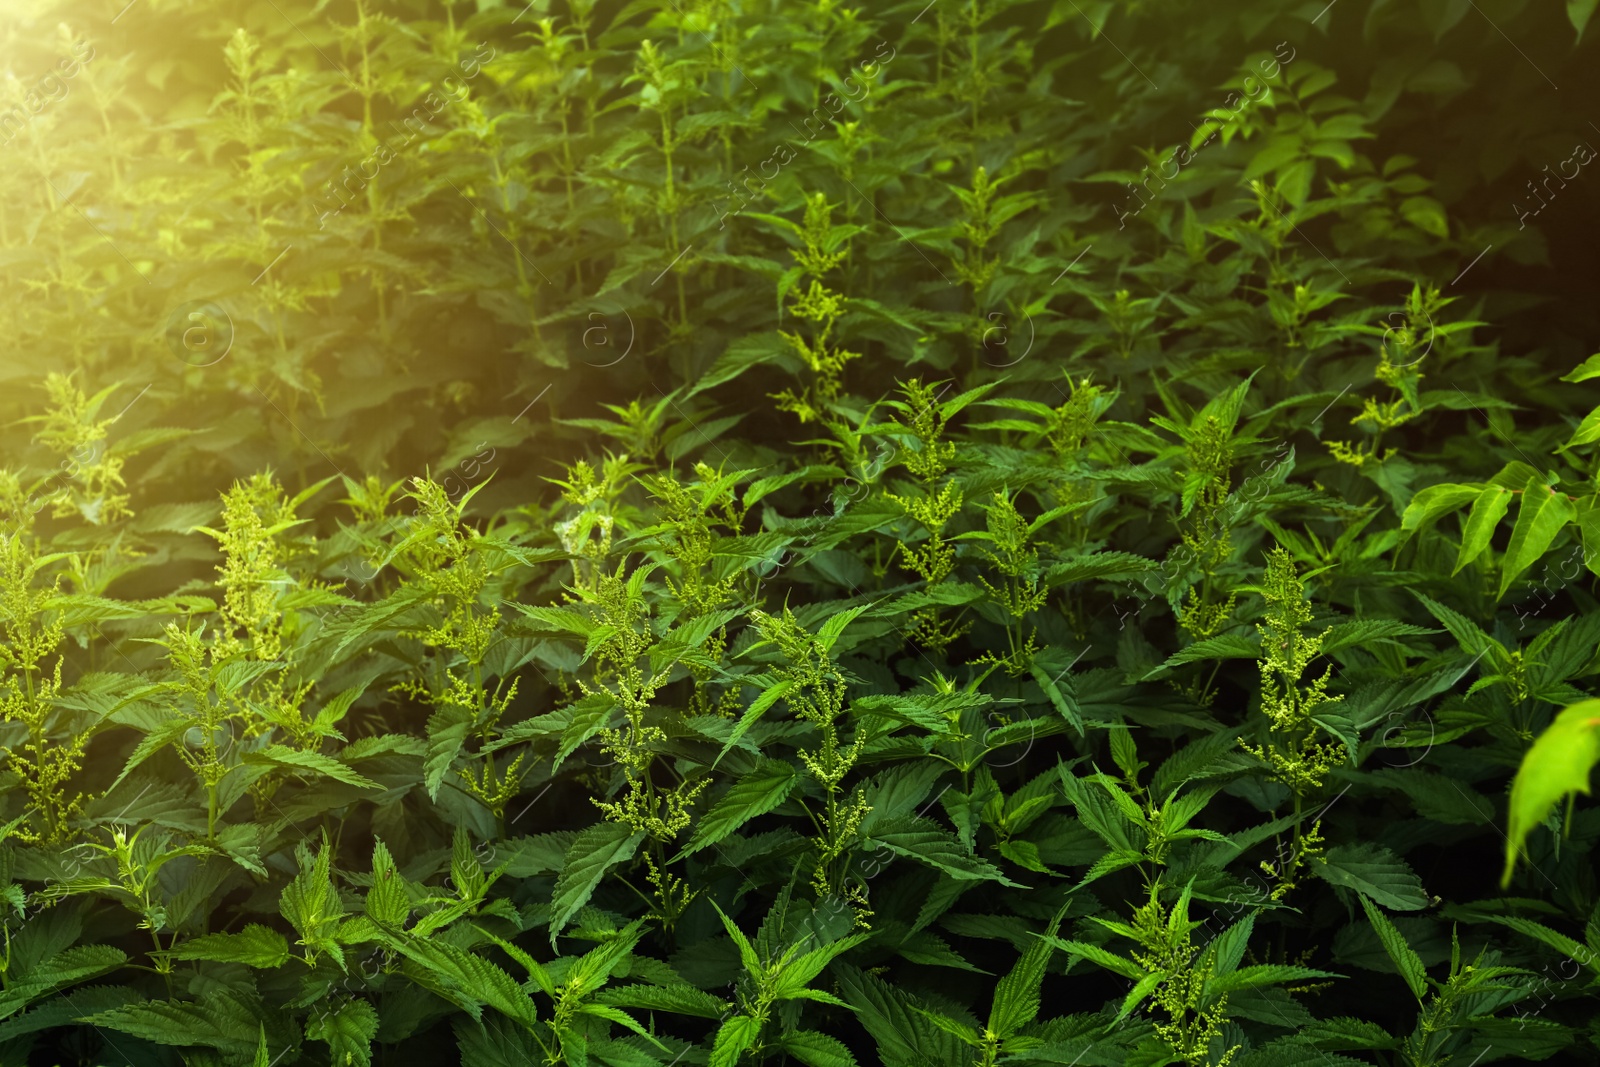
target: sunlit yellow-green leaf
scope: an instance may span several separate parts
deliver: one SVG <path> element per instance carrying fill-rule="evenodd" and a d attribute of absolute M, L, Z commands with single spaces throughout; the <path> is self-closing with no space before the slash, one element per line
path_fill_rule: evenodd
<path fill-rule="evenodd" d="M 1532 830 L 1548 816 L 1559 800 L 1575 793 L 1589 794 L 1591 770 L 1600 759 L 1600 699 L 1580 702 L 1563 710 L 1524 755 L 1512 784 L 1502 887 L 1509 885 L 1516 859 L 1526 855 L 1526 841 Z"/>

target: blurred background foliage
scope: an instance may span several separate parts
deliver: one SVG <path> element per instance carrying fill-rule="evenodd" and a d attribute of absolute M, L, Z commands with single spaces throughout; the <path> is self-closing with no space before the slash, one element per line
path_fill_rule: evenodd
<path fill-rule="evenodd" d="M 502 472 L 480 503 L 525 501 L 593 431 L 561 420 L 601 415 L 596 403 L 675 398 L 667 419 L 722 430 L 718 415 L 741 413 L 740 437 L 783 445 L 796 423 L 749 416 L 767 403 L 760 385 L 726 381 L 734 368 L 766 362 L 804 379 L 805 364 L 779 337 L 797 224 L 807 195 L 822 193 L 854 236 L 839 268 L 845 397 L 877 398 L 904 372 L 1037 384 L 1048 400 L 1063 362 L 1121 383 L 1132 411 L 1152 390 L 1151 373 L 1193 382 L 1266 360 L 1279 391 L 1353 383 L 1415 282 L 1445 290 L 1453 319 L 1493 322 L 1493 340 L 1451 375 L 1562 407 L 1549 370 L 1581 360 L 1593 331 L 1594 199 L 1553 175 L 1597 134 L 1583 108 L 1599 78 L 1585 2 L 1342 0 L 1332 5 L 1058 2 L 905 3 L 853 8 L 830 1 L 480 4 L 137 1 L 128 6 L 28 0 L 0 14 L 4 66 L 0 234 L 7 455 L 26 454 L 46 371 L 72 373 L 89 394 L 114 383 L 115 445 L 150 493 L 197 500 L 268 464 L 308 477 L 446 469 L 492 446 Z M 140 444 L 182 429 L 182 446 L 136 455 Z"/>

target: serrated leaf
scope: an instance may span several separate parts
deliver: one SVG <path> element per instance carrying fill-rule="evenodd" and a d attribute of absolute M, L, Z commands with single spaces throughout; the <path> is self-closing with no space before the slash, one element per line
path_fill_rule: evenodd
<path fill-rule="evenodd" d="M 281 933 L 259 924 L 249 924 L 236 933 L 217 933 L 198 936 L 179 943 L 169 954 L 175 959 L 241 963 L 259 969 L 271 969 L 279 967 L 288 961 L 290 954 L 288 941 Z"/>
<path fill-rule="evenodd" d="M 796 687 L 794 679 L 783 679 L 770 685 L 762 691 L 745 711 L 712 764 L 713 769 L 720 763 L 721 758 L 727 754 L 770 707 Z"/>
<path fill-rule="evenodd" d="M 1514 580 L 1544 554 L 1561 530 L 1577 518 L 1576 508 L 1571 498 L 1546 485 L 1542 477 L 1535 475 L 1525 484 L 1516 522 L 1502 564 L 1502 576 L 1497 596 L 1503 597 Z"/>
<path fill-rule="evenodd" d="M 902 817 L 885 823 L 873 831 L 868 840 L 868 844 L 876 843 L 898 854 L 935 868 L 954 878 L 962 880 L 993 880 L 1012 887 L 1021 887 L 1003 875 L 999 869 L 967 852 L 953 834 L 941 828 L 930 820 L 922 817 Z"/>
<path fill-rule="evenodd" d="M 1592 971 L 1600 975 L 1600 953 L 1546 926 L 1521 917 L 1487 915 L 1486 920 L 1497 922 L 1519 932 L 1563 954 L 1567 960 L 1585 965 Z"/>
<path fill-rule="evenodd" d="M 204 997 L 199 1002 L 153 1001 L 99 1012 L 83 1020 L 90 1025 L 127 1033 L 144 1040 L 176 1047 L 204 1046 L 240 1058 L 252 1057 L 259 1047 L 261 1025 L 249 1006 L 224 992 Z"/>
<path fill-rule="evenodd" d="M 412 908 L 405 889 L 403 878 L 399 874 L 387 847 L 381 839 L 375 843 L 372 863 L 373 873 L 373 882 L 366 895 L 364 905 L 366 915 L 381 926 L 402 927 L 409 915 Z"/>
<path fill-rule="evenodd" d="M 634 984 L 602 990 L 595 997 L 601 1002 L 620 1007 L 627 1007 L 714 1019 L 721 1019 L 729 1009 L 728 1003 L 697 988 L 681 983 L 664 986 Z"/>
<path fill-rule="evenodd" d="M 1031 675 L 1061 716 L 1078 731 L 1079 735 L 1083 736 L 1085 724 L 1075 697 L 1069 695 L 1072 690 L 1070 678 L 1064 674 L 1052 677 L 1036 664 L 1030 667 Z"/>
<path fill-rule="evenodd" d="M 1329 654 L 1344 648 L 1363 645 L 1370 642 L 1405 636 L 1421 636 L 1441 632 L 1435 629 L 1418 626 L 1390 619 L 1357 619 L 1349 622 L 1334 625 L 1329 630 L 1322 646 L 1323 654 Z"/>
<path fill-rule="evenodd" d="M 424 762 L 425 786 L 431 799 L 437 800 L 440 787 L 464 745 L 473 723 L 473 717 L 470 710 L 453 705 L 443 705 L 429 717 L 427 725 L 427 739 L 428 751 Z"/>
<path fill-rule="evenodd" d="M 777 1041 L 778 1047 L 809 1067 L 857 1067 L 856 1060 L 847 1047 L 836 1038 L 815 1031 L 797 1030 L 783 1034 Z"/>
<path fill-rule="evenodd" d="M 371 1045 L 377 1034 L 379 1026 L 378 1012 L 367 1000 L 359 998 L 341 998 L 333 1010 L 314 1010 L 306 1029 L 306 1036 L 310 1039 L 327 1043 L 329 1047 L 329 1062 L 339 1067 L 371 1067 L 372 1059 Z"/>
<path fill-rule="evenodd" d="M 1394 925 L 1366 896 L 1361 896 L 1361 903 L 1384 948 L 1420 1004 L 1424 999 L 1427 984 L 1425 967 L 1421 959 Z"/>
<path fill-rule="evenodd" d="M 1010 971 L 998 981 L 993 998 L 987 1029 L 1002 1039 L 1009 1038 L 1036 1019 L 1041 1006 L 1041 986 L 1047 965 L 1055 947 L 1050 940 L 1042 938 L 1027 950 Z"/>
<path fill-rule="evenodd" d="M 0 992 L 0 1020 L 13 1015 L 52 992 L 115 970 L 127 962 L 127 954 L 112 946 L 93 944 L 67 948 L 29 969 Z"/>
<path fill-rule="evenodd" d="M 694 835 L 680 856 L 686 856 L 716 844 L 752 819 L 769 812 L 787 799 L 799 780 L 794 766 L 782 760 L 764 760 L 756 769 L 736 782 L 696 823 Z"/>
<path fill-rule="evenodd" d="M 915 997 L 873 976 L 841 964 L 836 971 L 840 990 L 847 996 L 861 1023 L 875 1041 L 884 1064 L 906 1064 L 920 1062 L 939 1064 L 968 1062 L 971 1053 L 953 1036 L 926 1024 L 921 1013 L 922 1003 Z"/>
<path fill-rule="evenodd" d="M 760 1024 L 753 1018 L 740 1014 L 727 1019 L 718 1030 L 713 1041 L 708 1067 L 735 1067 L 744 1052 L 753 1046 L 760 1031 Z"/>
<path fill-rule="evenodd" d="M 282 891 L 279 902 L 279 911 L 300 935 L 299 944 L 306 946 L 310 953 L 325 952 L 339 962 L 343 960 L 342 950 L 333 937 L 333 931 L 344 916 L 343 904 L 331 877 L 331 847 L 325 840 L 313 859 L 305 845 L 298 846 L 299 874 Z"/>
<path fill-rule="evenodd" d="M 615 865 L 631 859 L 644 838 L 644 833 L 631 831 L 624 825 L 607 821 L 595 824 L 580 832 L 568 851 L 562 871 L 556 883 L 551 908 L 550 930 L 552 945 L 557 935 L 587 902 L 608 870 Z"/>
<path fill-rule="evenodd" d="M 1148 672 L 1144 677 L 1148 680 L 1158 676 L 1174 667 L 1190 663 L 1242 658 L 1247 659 L 1261 658 L 1260 639 L 1236 635 L 1225 634 L 1195 642 L 1171 656 L 1159 666 Z"/>
<path fill-rule="evenodd" d="M 1056 948 L 1070 955 L 1087 960 L 1099 966 L 1133 980 L 1142 979 L 1147 974 L 1146 969 L 1133 960 L 1119 956 L 1100 946 L 1080 941 L 1063 940 L 1052 938 L 1052 942 Z"/>
<path fill-rule="evenodd" d="M 1313 869 L 1324 881 L 1351 889 L 1393 910 L 1413 911 L 1425 908 L 1429 900 L 1417 876 L 1406 863 L 1387 848 L 1369 843 L 1331 847 L 1325 856 L 1312 860 Z"/>
<path fill-rule="evenodd" d="M 780 1000 L 811 996 L 815 991 L 805 988 L 838 956 L 867 940 L 870 935 L 865 933 L 855 933 L 842 938 L 832 943 L 799 955 L 781 968 L 772 985 L 772 995 Z"/>
<path fill-rule="evenodd" d="M 135 990 L 121 986 L 87 986 L 73 989 L 71 996 L 47 1000 L 31 1010 L 0 1023 L 0 1042 L 9 1042 L 26 1035 L 70 1024 L 95 1013 L 144 1002 L 144 997 Z"/>
<path fill-rule="evenodd" d="M 381 788 L 377 783 L 356 772 L 343 763 L 329 756 L 316 752 L 290 748 L 283 745 L 273 745 L 259 751 L 244 753 L 241 758 L 244 763 L 263 763 L 288 768 L 313 771 L 325 776 L 357 787 L 374 789 Z"/>
<path fill-rule="evenodd" d="M 1273 964 L 1244 967 L 1225 975 L 1215 976 L 1207 985 L 1208 992 L 1216 994 L 1227 993 L 1242 989 L 1259 989 L 1312 978 L 1336 978 L 1344 976 L 1328 972 L 1303 967 Z"/>
<path fill-rule="evenodd" d="M 461 1005 L 480 1004 L 489 1006 L 530 1029 L 539 1023 L 532 999 L 511 976 L 490 961 L 440 940 L 417 938 L 396 942 L 397 949 L 423 969 L 409 971 L 413 978 L 420 978 L 441 994 Z"/>

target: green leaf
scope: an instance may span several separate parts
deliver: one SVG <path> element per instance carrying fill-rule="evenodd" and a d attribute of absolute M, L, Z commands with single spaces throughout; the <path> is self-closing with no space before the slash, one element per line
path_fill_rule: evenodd
<path fill-rule="evenodd" d="M 134 748 L 122 770 L 106 792 L 111 792 L 136 768 L 160 750 L 182 738 L 190 728 L 191 720 L 180 715 L 165 720 L 144 736 Z"/>
<path fill-rule="evenodd" d="M 1415 531 L 1439 516 L 1456 509 L 1482 492 L 1479 486 L 1447 483 L 1428 487 L 1418 491 L 1412 498 L 1404 513 L 1401 526 L 1404 531 Z"/>
<path fill-rule="evenodd" d="M 375 843 L 372 863 L 373 871 L 373 882 L 366 895 L 364 908 L 367 915 L 375 922 L 383 926 L 402 928 L 412 909 L 403 878 L 399 875 L 393 860 L 385 844 L 381 839 Z"/>
<path fill-rule="evenodd" d="M 147 1041 L 178 1047 L 205 1046 L 239 1059 L 253 1058 L 259 1047 L 261 1026 L 259 1004 L 243 1002 L 235 995 L 220 991 L 202 994 L 198 1002 L 156 1001 L 103 1011 L 87 1017 L 84 1021 L 92 1026 L 124 1032 Z"/>
<path fill-rule="evenodd" d="M 837 1039 L 815 1031 L 795 1030 L 782 1035 L 776 1043 L 778 1047 L 809 1067 L 857 1067 L 856 1060 L 847 1047 Z"/>
<path fill-rule="evenodd" d="M 663 986 L 632 983 L 624 986 L 601 990 L 596 996 L 597 1000 L 614 1006 L 636 1008 L 711 1019 L 719 1019 L 725 1016 L 729 1009 L 728 1003 L 697 988 L 681 983 Z"/>
<path fill-rule="evenodd" d="M 1517 519 L 1503 562 L 1502 578 L 1497 596 L 1503 597 L 1513 581 L 1545 552 L 1560 531 L 1578 516 L 1572 499 L 1546 485 L 1543 478 L 1536 475 L 1525 484 Z"/>
<path fill-rule="evenodd" d="M 802 995 L 802 991 L 811 983 L 833 959 L 867 940 L 870 935 L 865 933 L 855 933 L 829 944 L 805 953 L 795 958 L 781 968 L 771 987 L 772 995 L 778 999 L 791 999 Z"/>
<path fill-rule="evenodd" d="M 1435 629 L 1418 626 L 1389 619 L 1365 618 L 1330 626 L 1321 651 L 1326 654 L 1348 647 L 1361 647 L 1377 641 L 1404 636 L 1419 636 L 1441 632 Z"/>
<path fill-rule="evenodd" d="M 874 603 L 856 606 L 831 615 L 817 631 L 816 640 L 822 651 L 826 653 L 830 651 L 847 626 L 866 611 L 875 606 Z"/>
<path fill-rule="evenodd" d="M 1129 1015 L 1135 1008 L 1155 991 L 1160 985 L 1171 977 L 1166 971 L 1154 971 L 1142 976 L 1127 993 L 1113 1022 L 1119 1023 Z"/>
<path fill-rule="evenodd" d="M 338 1067 L 371 1067 L 372 1059 L 371 1045 L 378 1032 L 379 1018 L 377 1010 L 365 998 L 339 998 L 337 1005 L 332 1011 L 314 1009 L 306 1030 L 306 1037 L 329 1044 L 329 1062 Z"/>
<path fill-rule="evenodd" d="M 216 836 L 215 843 L 234 863 L 264 878 L 268 876 L 268 871 L 261 861 L 261 845 L 266 828 L 254 823 L 241 823 L 220 828 Z"/>
<path fill-rule="evenodd" d="M 1232 659 L 1258 659 L 1262 655 L 1259 638 L 1225 634 L 1195 642 L 1174 654 L 1161 664 L 1144 675 L 1145 681 L 1154 678 L 1174 667 L 1190 663 Z"/>
<path fill-rule="evenodd" d="M 490 961 L 439 939 L 416 938 L 396 941 L 396 948 L 419 967 L 408 969 L 408 976 L 464 1007 L 481 1004 L 490 1006 L 531 1030 L 538 1022 L 532 999 L 510 975 Z"/>
<path fill-rule="evenodd" d="M 1325 857 L 1314 858 L 1311 865 L 1317 875 L 1331 884 L 1349 888 L 1393 910 L 1406 911 L 1419 910 L 1427 906 L 1428 898 L 1418 877 L 1404 861 L 1387 848 L 1370 843 L 1330 847 Z"/>
<path fill-rule="evenodd" d="M 1037 845 L 1032 842 L 1017 838 L 996 842 L 996 849 L 1008 860 L 1028 870 L 1043 874 L 1049 874 L 1050 870 L 1043 862 Z"/>
<path fill-rule="evenodd" d="M 465 743 L 466 738 L 473 724 L 473 714 L 467 709 L 447 704 L 435 711 L 428 719 L 427 730 L 428 753 L 424 763 L 425 785 L 430 799 L 437 801 L 440 787 Z"/>
<path fill-rule="evenodd" d="M 1102 552 L 1096 554 L 1070 557 L 1047 568 L 1044 575 L 1044 584 L 1052 588 L 1064 584 L 1083 581 L 1094 578 L 1117 577 L 1146 573 L 1160 568 L 1156 561 L 1135 554 L 1123 552 Z"/>
<path fill-rule="evenodd" d="M 881 1061 L 885 1064 L 907 1064 L 921 1062 L 934 1064 L 965 1063 L 972 1059 L 956 1038 L 929 1024 L 921 1013 L 925 1006 L 919 999 L 873 976 L 852 968 L 847 964 L 840 964 L 835 972 L 840 991 L 856 1010 L 858 1019 L 877 1044 Z"/>
<path fill-rule="evenodd" d="M 1600 376 L 1600 352 L 1589 357 L 1574 370 L 1563 376 L 1559 380 L 1565 382 L 1577 383 Z M 1587 2 L 1591 12 L 1595 4 L 1595 0 L 1569 0 L 1569 13 L 1575 3 Z M 1578 26 L 1580 36 L 1584 27 Z"/>
<path fill-rule="evenodd" d="M 148 613 L 141 605 L 127 603 L 103 597 L 76 594 L 53 597 L 45 602 L 46 609 L 59 612 L 58 621 L 64 626 L 71 628 L 101 621 L 139 618 Z"/>
<path fill-rule="evenodd" d="M 1599 0 L 1567 0 L 1566 7 L 1568 17 L 1577 34 L 1576 40 L 1580 42 L 1587 25 L 1593 14 Z M 1564 381 L 1580 381 L 1585 379 L 1568 376 L 1563 378 Z M 1584 376 L 1590 377 L 1600 373 L 1600 369 Z M 1589 360 L 1579 370 L 1588 367 Z M 1591 361 L 1596 357 L 1590 357 Z"/>
<path fill-rule="evenodd" d="M 965 1045 L 976 1047 L 982 1042 L 976 1028 L 939 1012 L 918 1008 L 918 1013 L 940 1030 L 956 1038 Z"/>
<path fill-rule="evenodd" d="M 1486 919 L 1509 927 L 1561 953 L 1569 960 L 1581 963 L 1600 975 L 1600 953 L 1541 924 L 1520 917 L 1487 915 Z"/>
<path fill-rule="evenodd" d="M 707 1067 L 735 1067 L 743 1053 L 755 1045 L 761 1026 L 754 1018 L 740 1014 L 726 1020 L 716 1034 Z"/>
<path fill-rule="evenodd" d="M 1479 628 L 1463 615 L 1419 593 L 1413 593 L 1428 611 L 1445 626 L 1463 651 L 1478 657 L 1491 650 L 1497 652 L 1502 657 L 1506 656 L 1504 646 Z"/>
<path fill-rule="evenodd" d="M 1578 523 L 1582 541 L 1582 557 L 1584 565 L 1594 574 L 1600 575 L 1600 507 L 1593 496 L 1582 502 L 1579 511 Z"/>
<path fill-rule="evenodd" d="M 1401 215 L 1419 229 L 1437 238 L 1446 239 L 1449 235 L 1449 228 L 1444 207 L 1438 200 L 1427 196 L 1415 196 L 1407 198 L 1400 203 L 1399 210 Z"/>
<path fill-rule="evenodd" d="M 1527 463 L 1518 460 L 1506 463 L 1501 470 L 1488 480 L 1488 484 L 1494 485 L 1513 490 L 1520 490 L 1531 477 L 1543 477 L 1539 471 Z"/>
<path fill-rule="evenodd" d="M 1391 1034 L 1383 1027 L 1373 1023 L 1349 1017 L 1338 1017 L 1327 1019 L 1320 1019 L 1309 1025 L 1303 1025 L 1297 1031 L 1298 1037 L 1320 1049 L 1389 1049 L 1398 1046 L 1401 1039 Z"/>
<path fill-rule="evenodd" d="M 627 958 L 644 934 L 646 920 L 638 919 L 584 955 L 567 970 L 565 985 L 568 996 L 579 997 L 605 986 L 619 966 Z"/>
<path fill-rule="evenodd" d="M 1423 1001 L 1427 986 L 1425 968 L 1421 959 L 1390 920 L 1367 897 L 1361 896 L 1361 903 L 1384 948 L 1419 1002 Z"/>
<path fill-rule="evenodd" d="M 884 822 L 868 836 L 868 844 L 876 843 L 898 854 L 935 868 L 958 880 L 994 880 L 1011 887 L 1020 888 L 1019 884 L 1007 879 L 998 868 L 970 854 L 953 835 L 928 819 L 920 817 L 902 817 Z"/>
<path fill-rule="evenodd" d="M 71 996 L 47 1000 L 31 1010 L 0 1023 L 0 1042 L 9 1042 L 26 1035 L 70 1024 L 98 1012 L 143 1002 L 144 997 L 134 990 L 121 986 L 87 986 L 73 989 Z"/>
<path fill-rule="evenodd" d="M 1336 978 L 1344 976 L 1329 972 L 1295 966 L 1269 964 L 1242 968 L 1225 975 L 1215 976 L 1207 985 L 1208 992 L 1214 994 L 1230 993 L 1237 990 L 1263 988 L 1313 978 Z"/>
<path fill-rule="evenodd" d="M 713 906 L 730 938 L 734 943 L 738 952 L 741 964 L 747 973 L 753 975 L 762 974 L 765 969 L 759 956 L 748 938 L 733 920 L 729 917 L 713 901 Z"/>
<path fill-rule="evenodd" d="M 796 687 L 796 682 L 792 679 L 785 679 L 769 685 L 762 691 L 745 711 L 711 766 L 716 767 L 720 761 L 755 723 L 770 707 Z"/>
<path fill-rule="evenodd" d="M 527 878 L 548 873 L 559 873 L 565 863 L 566 856 L 577 834 L 573 832 L 560 832 L 519 838 L 503 839 L 495 843 L 497 865 L 503 864 L 507 875 L 516 878 Z"/>
<path fill-rule="evenodd" d="M 632 858 L 646 835 L 642 832 L 633 832 L 622 824 L 606 821 L 595 824 L 580 832 L 568 852 L 563 869 L 556 883 L 551 908 L 550 930 L 552 945 L 559 933 L 587 902 L 609 869 Z"/>
<path fill-rule="evenodd" d="M 1302 145 L 1299 136 L 1287 135 L 1271 139 L 1255 153 L 1238 180 L 1245 183 L 1271 172 L 1281 170 L 1300 158 L 1302 154 Z"/>
<path fill-rule="evenodd" d="M 1057 683 L 1057 679 L 1052 677 L 1041 667 L 1035 664 L 1030 666 L 1032 676 L 1062 717 L 1077 730 L 1081 737 L 1084 732 L 1084 721 L 1075 700 L 1069 697 Z M 1069 678 L 1066 689 L 1070 692 L 1071 686 Z"/>
<path fill-rule="evenodd" d="M 594 1016 L 625 1027 L 661 1048 L 666 1048 L 631 1016 L 617 1008 L 601 1003 L 589 1002 L 591 1003 L 581 1003 L 577 1009 L 579 1013 Z"/>
<path fill-rule="evenodd" d="M 733 342 L 695 382 L 684 395 L 685 401 L 701 392 L 732 380 L 753 367 L 775 361 L 788 347 L 777 331 L 746 335 Z M 776 216 L 758 216 L 772 219 Z M 746 213 L 752 217 L 759 217 L 752 213 Z"/>
<path fill-rule="evenodd" d="M 950 721 L 959 717 L 959 713 L 971 709 L 982 709 L 994 704 L 994 698 L 986 694 L 957 690 L 949 693 L 868 694 L 851 702 L 850 708 L 853 713 L 880 715 L 917 726 L 932 733 L 940 734 L 948 731 Z"/>
<path fill-rule="evenodd" d="M 1540 735 L 1525 754 L 1512 783 L 1502 888 L 1509 886 L 1515 862 L 1519 856 L 1526 857 L 1526 841 L 1533 828 L 1543 822 L 1559 800 L 1570 794 L 1590 794 L 1589 779 L 1600 757 L 1600 700 L 1587 700 L 1566 707 Z"/>
<path fill-rule="evenodd" d="M 1479 492 L 1463 526 L 1462 540 L 1455 565 L 1451 573 L 1453 577 L 1474 560 L 1489 546 L 1491 539 L 1501 520 L 1509 508 L 1513 495 L 1509 490 L 1496 486 L 1491 486 Z"/>
<path fill-rule="evenodd" d="M 1053 937 L 1049 939 L 1056 948 L 1073 956 L 1087 960 L 1131 980 L 1139 980 L 1145 977 L 1146 969 L 1135 961 L 1119 956 L 1097 945 L 1084 942 L 1063 940 Z"/>
<path fill-rule="evenodd" d="M 603 691 L 584 697 L 568 706 L 563 712 L 570 715 L 570 720 L 561 733 L 561 743 L 553 761 L 553 769 L 560 769 L 572 754 L 604 729 L 618 707 L 615 698 Z M 527 720 L 523 725 L 533 724 L 536 720 Z"/>
<path fill-rule="evenodd" d="M 256 752 L 247 752 L 242 757 L 243 763 L 263 763 L 289 768 L 314 771 L 325 776 L 357 787 L 376 789 L 381 788 L 377 783 L 356 772 L 336 759 L 316 752 L 289 748 L 283 745 L 274 745 Z"/>
<path fill-rule="evenodd" d="M 0 1019 L 13 1015 L 53 992 L 120 968 L 129 960 L 125 952 L 111 946 L 92 944 L 67 948 L 27 970 L 0 992 Z"/>
<path fill-rule="evenodd" d="M 692 854 L 717 843 L 752 819 L 769 812 L 787 799 L 799 780 L 794 765 L 782 760 L 763 760 L 754 771 L 739 780 L 697 821 L 692 839 L 678 858 Z"/>
<path fill-rule="evenodd" d="M 536 606 L 513 603 L 512 606 L 526 618 L 537 624 L 537 628 L 545 630 L 571 634 L 587 639 L 597 627 L 596 623 L 586 615 L 572 608 Z"/>
<path fill-rule="evenodd" d="M 1429 773 L 1414 769 L 1372 771 L 1372 778 L 1380 784 L 1404 791 L 1415 805 L 1419 815 L 1442 823 L 1458 825 L 1483 825 L 1493 821 L 1496 806 L 1486 797 L 1460 782 L 1446 775 Z"/>
<path fill-rule="evenodd" d="M 1002 1039 L 1011 1037 L 1037 1018 L 1041 1005 L 1041 986 L 1050 957 L 1056 947 L 1051 941 L 1041 938 L 1024 953 L 1010 972 L 997 982 L 987 1027 L 989 1031 Z"/>
<path fill-rule="evenodd" d="M 452 1021 L 460 1053 L 461 1067 L 526 1067 L 544 1062 L 545 1054 L 532 1034 L 504 1016 L 492 1014 L 475 1019 L 469 1014 L 457 1013 Z M 644 1062 L 611 1061 L 629 1067 L 657 1067 L 658 1060 L 651 1058 Z"/>
<path fill-rule="evenodd" d="M 279 901 L 279 911 L 300 935 L 299 943 L 312 952 L 325 952 L 342 964 L 343 952 L 333 937 L 333 932 L 343 917 L 344 911 L 340 896 L 331 879 L 331 848 L 325 837 L 314 859 L 304 844 L 296 847 L 301 872 L 282 891 Z"/>
<path fill-rule="evenodd" d="M 281 933 L 259 924 L 249 924 L 236 933 L 218 933 L 198 936 L 178 944 L 170 953 L 172 958 L 182 960 L 203 960 L 240 963 L 259 969 L 270 969 L 282 966 L 291 957 L 288 941 Z"/>

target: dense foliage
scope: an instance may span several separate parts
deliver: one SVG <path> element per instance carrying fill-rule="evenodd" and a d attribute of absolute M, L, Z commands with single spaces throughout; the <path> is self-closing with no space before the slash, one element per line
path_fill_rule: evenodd
<path fill-rule="evenodd" d="M 953 0 L 848 8 L 832 0 L 186 2 L 27 0 L 0 15 L 0 277 L 4 277 L 0 578 L 0 1065 L 606 1065 L 1445 1065 L 1600 1059 L 1600 903 L 1588 778 L 1600 755 L 1600 401 L 1587 116 L 1599 74 L 1587 0 L 1335 0 L 1335 4 Z"/>

